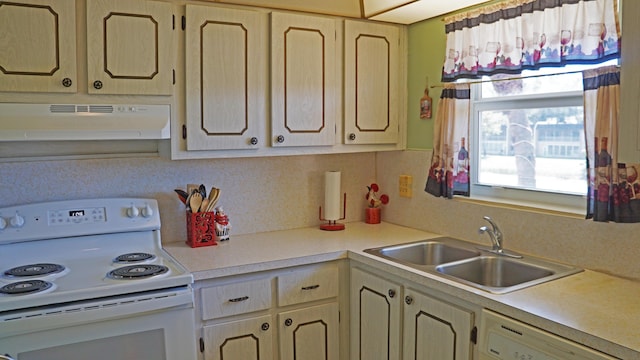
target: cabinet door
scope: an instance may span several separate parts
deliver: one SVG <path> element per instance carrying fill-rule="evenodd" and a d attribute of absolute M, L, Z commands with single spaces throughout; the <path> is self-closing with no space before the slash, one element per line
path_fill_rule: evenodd
<path fill-rule="evenodd" d="M 288 360 L 302 359 L 307 360 L 337 360 L 339 356 L 339 342 L 338 303 L 332 303 L 323 305 L 305 308 L 278 314 L 280 343 L 280 360 Z"/>
<path fill-rule="evenodd" d="M 260 139 L 259 135 L 266 121 L 266 84 L 267 70 L 266 66 L 267 40 L 266 15 L 255 11 L 230 9 L 202 6 L 186 5 L 186 56 L 187 150 L 256 149 L 266 139 Z"/>
<path fill-rule="evenodd" d="M 333 19 L 314 16 L 279 13 L 271 13 L 271 54 L 272 146 L 293 146 L 334 145 L 335 139 L 336 97 L 339 93 L 336 78 L 336 23 Z"/>
<path fill-rule="evenodd" d="M 345 74 L 344 127 L 345 144 L 389 144 L 398 142 L 400 105 L 399 100 L 399 81 L 400 63 L 399 50 L 400 32 L 398 26 L 345 20 L 345 59 L 344 70 Z"/>
<path fill-rule="evenodd" d="M 637 100 L 640 93 L 640 47 L 630 41 L 625 41 L 623 44 L 621 63 L 620 90 L 620 117 L 619 128 L 618 161 L 623 162 L 636 163 L 640 162 L 640 127 L 638 119 L 638 115 L 640 112 L 640 101 Z M 624 26 L 623 30 L 627 39 L 632 38 L 640 34 L 640 23 L 637 18 L 640 13 L 640 2 L 636 1 L 623 1 L 622 6 L 621 15 Z"/>
<path fill-rule="evenodd" d="M 472 312 L 459 308 L 424 295 L 409 289 L 405 289 L 403 350 L 405 360 L 468 360 L 472 358 L 471 330 L 473 326 L 474 317 Z"/>
<path fill-rule="evenodd" d="M 273 329 L 271 325 L 271 316 L 264 316 L 238 321 L 203 327 L 204 357 L 205 360 L 227 360 L 231 359 L 252 360 L 269 360 L 273 359 Z"/>
<path fill-rule="evenodd" d="M 351 316 L 351 332 L 350 336 L 351 342 L 351 359 L 382 360 L 395 360 L 400 358 L 400 323 L 401 289 L 399 285 L 363 271 L 353 268 L 351 272 L 351 294 L 350 298 L 351 304 L 350 312 Z"/>
<path fill-rule="evenodd" d="M 174 56 L 172 51 L 173 25 L 171 4 L 165 2 L 118 0 L 87 0 L 87 50 L 88 92 L 96 94 L 137 94 L 172 95 L 173 80 Z"/>
<path fill-rule="evenodd" d="M 76 62 L 76 41 L 75 0 L 13 0 L 11 1 L 0 1 L 0 91 L 57 92 L 77 92 Z"/>

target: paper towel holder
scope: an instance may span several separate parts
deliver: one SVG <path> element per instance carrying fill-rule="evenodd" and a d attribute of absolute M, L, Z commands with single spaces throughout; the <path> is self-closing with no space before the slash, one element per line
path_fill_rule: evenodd
<path fill-rule="evenodd" d="M 322 206 L 319 207 L 319 219 L 322 221 L 328 221 L 325 223 L 320 225 L 320 229 L 330 231 L 336 231 L 345 229 L 345 225 L 341 223 L 337 223 L 338 220 L 344 220 L 346 217 L 346 193 L 344 193 L 343 198 L 343 209 L 342 218 L 335 220 L 328 220 L 323 218 L 322 213 Z"/>

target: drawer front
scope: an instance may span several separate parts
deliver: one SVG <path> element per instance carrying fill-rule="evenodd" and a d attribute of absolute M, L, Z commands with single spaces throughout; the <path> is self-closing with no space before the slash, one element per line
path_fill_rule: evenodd
<path fill-rule="evenodd" d="M 278 305 L 283 306 L 317 300 L 327 298 L 338 296 L 339 279 L 338 274 L 338 268 L 336 264 L 331 264 L 318 268 L 304 270 L 300 270 L 278 276 L 277 280 L 278 286 Z"/>
<path fill-rule="evenodd" d="M 206 320 L 261 310 L 268 309 L 271 307 L 271 279 L 261 279 L 263 280 L 248 281 L 237 283 L 210 287 L 201 289 L 202 319 Z"/>

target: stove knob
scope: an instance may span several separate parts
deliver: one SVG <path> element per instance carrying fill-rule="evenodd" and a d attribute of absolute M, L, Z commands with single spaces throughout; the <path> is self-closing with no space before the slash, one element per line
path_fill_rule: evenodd
<path fill-rule="evenodd" d="M 150 205 L 146 204 L 141 210 L 141 213 L 144 218 L 148 218 L 152 216 L 154 212 Z"/>
<path fill-rule="evenodd" d="M 134 218 L 138 216 L 139 214 L 139 209 L 133 205 L 127 209 L 127 216 L 130 218 Z"/>
<path fill-rule="evenodd" d="M 10 224 L 12 227 L 19 228 L 23 226 L 25 222 L 25 219 L 16 212 L 15 216 L 13 216 L 10 220 Z"/>
<path fill-rule="evenodd" d="M 7 225 L 7 221 L 4 218 L 0 217 L 0 230 L 1 230 L 5 229 Z"/>

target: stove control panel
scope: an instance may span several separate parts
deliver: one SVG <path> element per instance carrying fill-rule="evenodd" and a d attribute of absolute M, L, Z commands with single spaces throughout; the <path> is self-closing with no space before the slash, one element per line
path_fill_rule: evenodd
<path fill-rule="evenodd" d="M 27 204 L 13 207 L 0 208 L 0 244 L 33 240 L 37 240 L 118 232 L 156 230 L 160 228 L 160 221 L 157 201 L 153 199 L 139 198 L 106 198 L 104 199 L 88 199 Z"/>
<path fill-rule="evenodd" d="M 60 210 L 54 210 L 48 211 L 48 224 L 52 226 L 59 225 L 67 225 L 92 222 L 90 223 L 102 222 L 106 222 L 106 209 L 102 206 L 97 208 L 79 208 Z"/>

